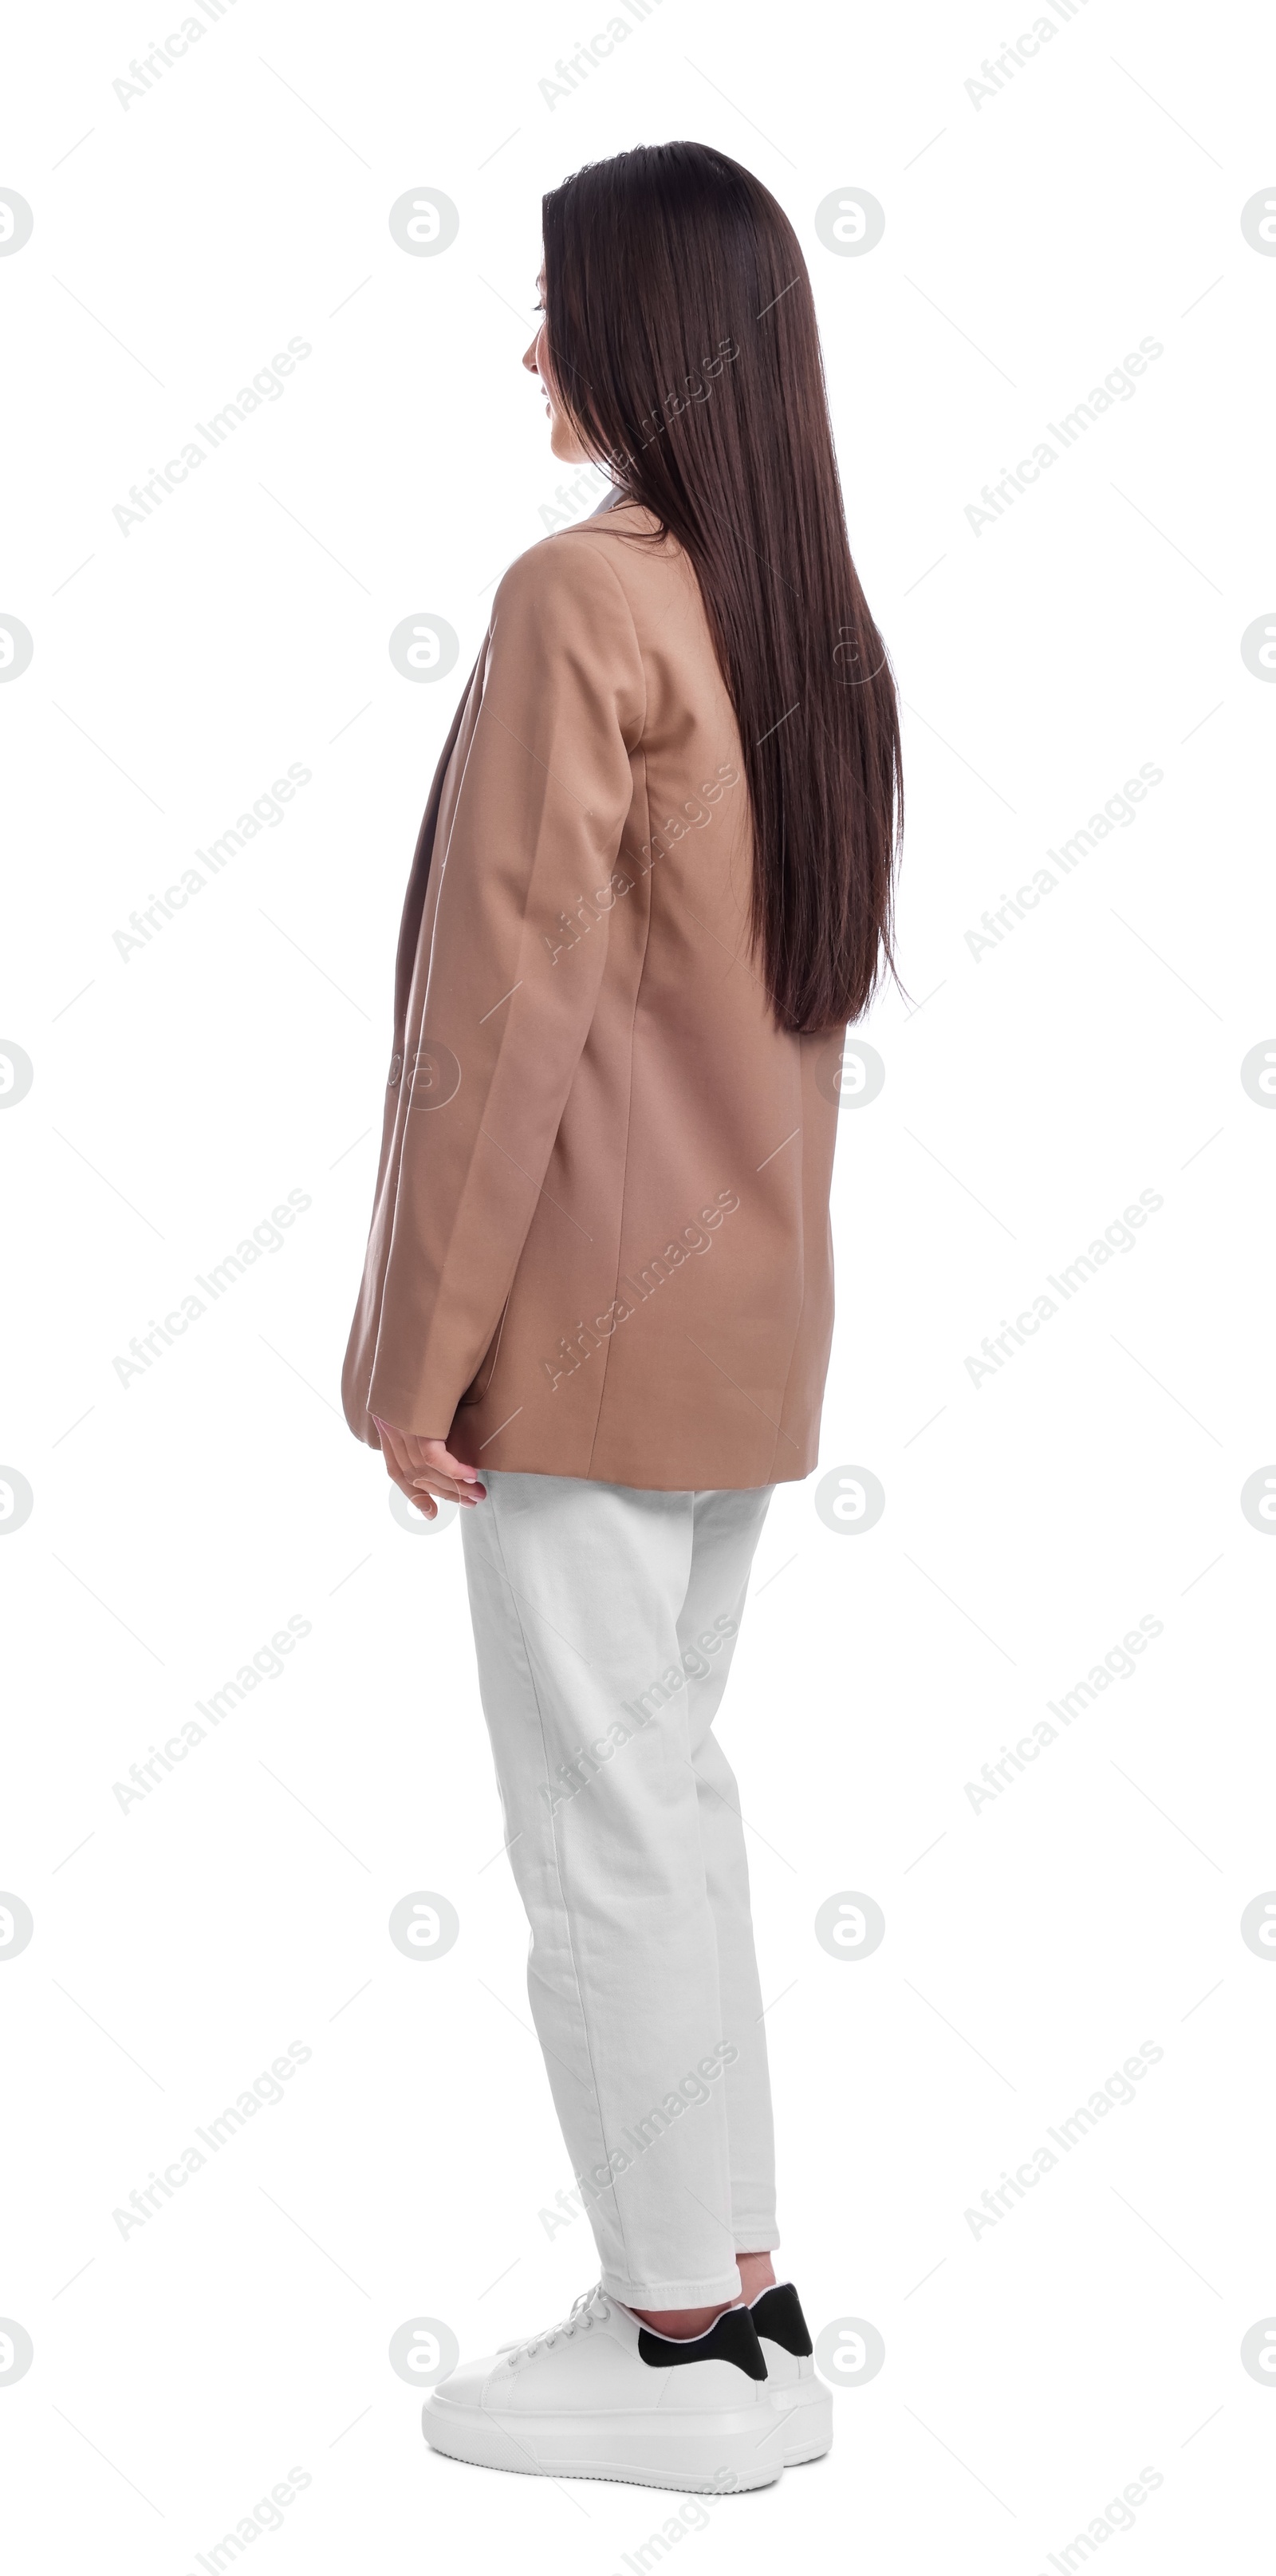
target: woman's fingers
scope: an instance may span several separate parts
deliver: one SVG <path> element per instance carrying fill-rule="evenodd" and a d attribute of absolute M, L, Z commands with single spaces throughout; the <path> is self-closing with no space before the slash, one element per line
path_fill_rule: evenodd
<path fill-rule="evenodd" d="M 485 1495 L 485 1489 L 468 1482 L 461 1482 L 443 1475 L 436 1469 L 424 1469 L 412 1477 L 411 1488 L 414 1495 L 418 1492 L 430 1492 L 442 1499 L 458 1503 L 464 1508 L 474 1508 Z"/>
<path fill-rule="evenodd" d="M 391 1480 L 407 1502 L 420 1511 L 427 1520 L 433 1520 L 437 1515 L 437 1507 L 428 1490 L 415 1486 L 410 1471 L 404 1474 L 392 1473 Z"/>
<path fill-rule="evenodd" d="M 455 1488 L 469 1490 L 475 1500 L 485 1498 L 485 1489 L 479 1481 L 477 1469 L 453 1456 L 441 1439 L 421 1443 L 425 1456 L 423 1463 L 429 1471 L 436 1471 L 449 1478 Z"/>
<path fill-rule="evenodd" d="M 437 1506 L 427 1491 L 418 1490 L 413 1480 L 416 1472 L 415 1464 L 408 1454 L 411 1437 L 373 1415 L 382 1441 L 382 1452 L 389 1479 L 402 1494 L 407 1502 L 419 1510 L 427 1521 L 437 1518 Z"/>
<path fill-rule="evenodd" d="M 404 1431 L 373 1416 L 382 1440 L 387 1472 L 409 1501 L 417 1504 L 429 1520 L 437 1516 L 429 1497 L 453 1501 L 470 1508 L 486 1497 L 486 1489 L 478 1480 L 478 1471 L 450 1454 L 445 1441 Z"/>

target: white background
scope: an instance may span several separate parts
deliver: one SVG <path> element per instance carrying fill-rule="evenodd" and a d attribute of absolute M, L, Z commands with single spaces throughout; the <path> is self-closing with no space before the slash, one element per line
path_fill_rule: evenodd
<path fill-rule="evenodd" d="M 9 1221 L 2 1454 L 35 1495 L 0 1551 L 10 1643 L 1 1882 L 32 1909 L 35 1937 L 1 1964 L 7 2185 L 0 2309 L 32 2336 L 34 2364 L 0 2395 L 12 2564 L 183 2576 L 296 2465 L 312 2483 L 253 2547 L 273 2572 L 482 2563 L 615 2576 L 683 2500 L 470 2471 L 430 2457 L 387 2343 L 406 2319 L 442 2319 L 469 2354 L 551 2321 L 593 2274 L 585 2220 L 550 2234 L 538 2214 L 570 2180 L 526 2010 L 524 1950 L 474 1680 L 457 1529 L 410 1536 L 338 1414 L 339 1367 L 362 1258 L 389 1045 L 393 937 L 421 805 L 500 570 L 541 534 L 561 480 L 520 354 L 531 331 L 541 192 L 587 158 L 687 135 L 743 158 L 786 206 L 811 263 L 856 558 L 908 706 L 902 975 L 863 1030 L 886 1064 L 881 1096 L 843 1117 L 834 1196 L 840 1308 L 820 1467 L 870 1466 L 888 1499 L 873 1531 L 831 1531 L 803 1486 L 776 1497 L 722 1729 L 742 1786 L 778 2108 L 784 2252 L 815 2326 L 863 2317 L 886 2339 L 881 2373 L 839 2392 L 831 2460 L 684 2518 L 665 2542 L 705 2570 L 833 2563 L 1033 2576 L 1149 2465 L 1163 2478 L 1111 2546 L 1124 2567 L 1259 2566 L 1276 2392 L 1241 2366 L 1241 2336 L 1275 2309 L 1269 1960 L 1241 1939 L 1241 1910 L 1276 1881 L 1265 1593 L 1275 1554 L 1238 1495 L 1276 1450 L 1269 1354 L 1273 1117 L 1241 1087 L 1241 1059 L 1272 1035 L 1269 826 L 1258 799 L 1276 694 L 1244 666 L 1239 638 L 1276 600 L 1268 501 L 1275 264 L 1243 239 L 1240 208 L 1271 184 L 1269 27 L 1248 13 L 1093 0 L 989 99 L 964 85 L 1034 15 L 970 6 L 729 11 L 671 0 L 553 105 L 538 84 L 608 17 L 502 4 L 477 13 L 245 0 L 127 107 L 111 86 L 181 15 L 169 10 L 69 7 L 10 26 L 0 179 L 34 208 L 32 239 L 0 266 L 8 392 L 4 611 L 34 636 L 31 667 L 1 693 L 9 861 L 1 1033 L 32 1059 L 33 1088 L 0 1118 Z M 126 964 L 112 936 L 293 762 L 313 773 L 289 809 Z M 284 2095 L 125 2239 L 112 2215 L 293 2040 L 313 2052 Z M 283 1670 L 126 1812 L 115 1784 L 294 1614 L 312 1625 Z M 312 355 L 189 481 L 124 536 L 113 508 L 296 335 Z M 1164 2053 L 1126 2105 L 977 2238 L 964 2214 L 1146 2040 Z M 972 1384 L 966 1359 L 1146 1189 L 1163 1208 L 996 1376 Z M 1031 490 L 975 535 L 964 509 L 1147 336 L 1164 354 Z M 138 1379 L 112 1362 L 294 1188 L 313 1201 L 285 1238 Z M 991 954 L 964 937 L 1146 762 L 1164 782 Z M 965 1788 L 1145 1615 L 1164 1632 L 1022 1776 L 976 1812 Z M 416 611 L 446 617 L 462 643 L 454 679 L 415 687 L 388 660 L 390 629 Z M 418 1888 L 447 1894 L 462 1928 L 448 1956 L 413 1963 L 387 1937 L 391 1905 Z M 888 1927 L 872 1958 L 832 1958 L 814 1938 L 815 1909 L 841 1889 L 871 1893 Z M 389 206 L 417 186 L 445 190 L 462 220 L 446 255 L 410 257 L 389 236 Z M 821 246 L 814 209 L 852 185 L 885 206 L 885 238 L 863 258 Z"/>

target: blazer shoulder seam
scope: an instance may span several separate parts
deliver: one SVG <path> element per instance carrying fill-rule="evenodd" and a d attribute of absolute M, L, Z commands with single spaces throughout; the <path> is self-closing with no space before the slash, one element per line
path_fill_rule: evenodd
<path fill-rule="evenodd" d="M 613 562 L 606 555 L 597 555 L 596 560 L 606 572 L 623 604 L 638 670 L 641 675 L 643 702 L 639 733 L 633 748 L 645 737 L 649 699 L 648 677 L 632 607 L 627 591 Z M 544 558 L 549 548 L 562 546 L 565 541 L 584 534 L 589 522 L 585 521 L 580 528 L 551 533 L 526 550 L 507 567 L 501 583 L 537 558 Z"/>

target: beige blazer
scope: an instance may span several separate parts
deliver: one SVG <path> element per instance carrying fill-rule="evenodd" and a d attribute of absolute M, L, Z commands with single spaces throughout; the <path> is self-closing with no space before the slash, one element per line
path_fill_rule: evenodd
<path fill-rule="evenodd" d="M 829 1202 L 842 1033 L 803 1039 L 778 1031 L 748 941 L 751 835 L 739 736 L 689 559 L 640 507 L 622 501 L 531 548 L 499 582 L 487 637 L 434 780 L 409 881 L 398 950 L 393 1044 L 371 1233 L 342 1382 L 346 1418 L 359 1439 L 380 1446 L 371 1414 L 449 1445 L 468 1464 L 671 1490 L 755 1486 L 803 1477 L 814 1467 L 834 1308 Z"/>

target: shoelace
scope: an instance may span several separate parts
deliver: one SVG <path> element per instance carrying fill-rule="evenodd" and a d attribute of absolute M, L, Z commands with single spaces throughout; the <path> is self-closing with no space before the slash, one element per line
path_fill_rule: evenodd
<path fill-rule="evenodd" d="M 502 2348 L 509 2353 L 514 2362 L 532 2357 L 537 2351 L 551 2347 L 559 2336 L 570 2338 L 578 2328 L 589 2329 L 596 2322 L 603 2322 L 611 2314 L 611 2307 L 599 2284 L 577 2296 L 567 2318 L 527 2339 Z"/>

